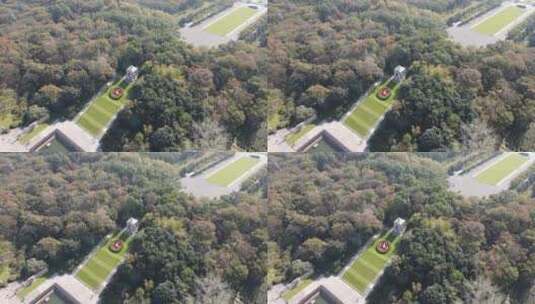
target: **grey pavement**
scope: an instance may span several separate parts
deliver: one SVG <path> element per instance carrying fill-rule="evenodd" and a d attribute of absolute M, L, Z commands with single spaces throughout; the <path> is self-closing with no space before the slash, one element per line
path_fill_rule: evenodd
<path fill-rule="evenodd" d="M 0 152 L 27 152 L 26 148 L 24 145 L 17 141 L 20 136 L 26 131 L 29 131 L 29 128 L 15 128 L 10 130 L 5 134 L 0 135 Z"/>
<path fill-rule="evenodd" d="M 519 168 L 506 177 L 497 185 L 492 185 L 481 183 L 475 179 L 478 174 L 510 154 L 511 152 L 507 153 L 504 153 L 492 159 L 491 159 L 470 171 L 462 175 L 456 175 L 448 177 L 449 186 L 450 190 L 467 197 L 484 197 L 499 193 L 508 189 L 509 189 L 511 181 L 517 176 L 527 169 L 535 162 L 535 153 L 530 153 L 529 160 Z"/>
<path fill-rule="evenodd" d="M 327 132 L 340 144 L 349 152 L 363 152 L 367 145 L 366 141 L 364 140 L 355 133 L 349 129 L 342 123 L 338 121 L 332 121 L 323 123 L 317 126 L 307 133 L 300 139 L 297 142 L 294 146 L 297 151 L 300 151 L 312 141 L 316 137 L 322 132 Z"/>
<path fill-rule="evenodd" d="M 96 152 L 99 146 L 99 140 L 93 137 L 87 132 L 79 126 L 73 121 L 64 121 L 55 123 L 49 126 L 44 130 L 32 139 L 29 143 L 25 145 L 25 149 L 29 151 L 52 133 L 59 129 L 62 133 L 66 136 L 74 143 L 85 152 Z"/>
<path fill-rule="evenodd" d="M 498 41 L 506 39 L 508 32 L 527 18 L 535 11 L 535 4 L 529 5 L 528 2 L 505 1 L 500 7 L 494 9 L 464 25 L 460 26 L 455 25 L 447 29 L 447 31 L 451 39 L 466 47 L 472 46 L 473 47 L 481 47 L 498 42 Z M 471 29 L 480 23 L 502 11 L 504 9 L 512 5 L 516 5 L 521 3 L 526 4 L 527 8 L 526 12 L 521 16 L 494 35 L 487 35 L 481 34 Z"/>
<path fill-rule="evenodd" d="M 267 153 L 239 152 L 232 157 L 222 162 L 200 175 L 192 177 L 186 177 L 179 179 L 184 191 L 191 194 L 196 197 L 203 198 L 215 198 L 235 192 L 240 190 L 241 184 L 247 179 L 263 167 L 267 165 Z M 206 180 L 210 175 L 218 171 L 229 164 L 243 157 L 251 156 L 253 155 L 257 156 L 261 159 L 256 165 L 234 181 L 232 184 L 226 187 L 212 184 Z"/>
<path fill-rule="evenodd" d="M 268 136 L 268 152 L 295 152 L 300 151 L 310 144 L 313 141 L 323 132 L 327 132 L 342 146 L 349 152 L 364 152 L 367 146 L 367 142 L 348 128 L 340 121 L 327 121 L 319 124 L 302 136 L 293 146 L 286 142 L 285 138 L 289 133 L 297 131 L 297 127 L 291 130 L 285 129 L 278 130 L 275 134 Z"/>
<path fill-rule="evenodd" d="M 241 31 L 257 20 L 263 15 L 267 13 L 267 7 L 263 5 L 255 3 L 259 8 L 257 13 L 241 25 L 228 34 L 224 36 L 217 35 L 206 32 L 205 28 L 229 14 L 236 9 L 240 7 L 250 5 L 246 2 L 237 2 L 230 8 L 220 13 L 193 27 L 185 27 L 180 29 L 181 36 L 189 43 L 197 47 L 215 47 L 238 39 Z"/>
<path fill-rule="evenodd" d="M 331 276 L 326 278 L 321 278 L 313 282 L 302 290 L 291 299 L 288 302 L 288 304 L 299 304 L 308 297 L 316 290 L 321 287 L 326 289 L 344 304 L 364 304 L 366 299 L 353 289 L 346 284 L 343 280 L 338 277 Z"/>
<path fill-rule="evenodd" d="M 290 130 L 286 128 L 282 129 L 278 129 L 275 133 L 268 136 L 268 151 L 271 152 L 296 152 L 296 150 L 291 147 L 289 143 L 287 143 L 285 139 L 286 137 L 290 132 Z"/>
<path fill-rule="evenodd" d="M 72 275 L 61 275 L 50 278 L 40 285 L 26 297 L 22 303 L 26 304 L 30 303 L 44 292 L 55 284 L 59 286 L 69 293 L 69 295 L 76 299 L 79 302 L 85 304 L 95 304 L 98 302 L 99 296 L 80 282 Z"/>
<path fill-rule="evenodd" d="M 16 295 L 16 293 L 22 286 L 21 282 L 11 282 L 13 283 L 9 283 L 6 287 L 0 289 L 0 299 L 3 301 L 0 303 L 11 304 L 22 304 L 22 302 Z"/>

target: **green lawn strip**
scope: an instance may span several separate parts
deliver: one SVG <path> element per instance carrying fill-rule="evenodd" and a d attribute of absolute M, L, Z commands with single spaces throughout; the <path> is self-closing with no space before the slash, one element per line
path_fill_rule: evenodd
<path fill-rule="evenodd" d="M 354 263 L 349 271 L 355 273 L 356 273 L 362 276 L 371 282 L 376 277 L 377 273 L 379 273 L 382 268 L 377 266 L 370 263 L 367 259 L 363 258 L 364 259 L 359 259 Z"/>
<path fill-rule="evenodd" d="M 380 116 L 368 109 L 365 105 L 361 105 L 352 115 L 354 118 L 365 123 L 365 125 L 369 126 L 371 128 L 374 126 L 380 117 Z"/>
<path fill-rule="evenodd" d="M 49 125 L 45 123 L 40 123 L 42 124 L 37 124 L 31 131 L 26 133 L 20 138 L 20 142 L 24 144 L 28 143 L 29 141 L 46 129 Z"/>
<path fill-rule="evenodd" d="M 95 254 L 95 258 L 99 259 L 102 263 L 104 263 L 108 266 L 113 268 L 121 262 L 121 256 L 110 253 L 108 249 L 106 248 L 102 248 Z"/>
<path fill-rule="evenodd" d="M 391 250 L 386 254 L 379 254 L 376 250 L 377 243 L 383 239 L 392 239 L 389 233 L 378 238 L 354 261 L 346 272 L 342 275 L 342 279 L 348 283 L 352 287 L 356 289 L 360 292 L 364 292 L 370 283 L 371 283 L 376 279 L 378 274 L 382 271 L 389 260 L 394 253 L 395 255 L 396 247 L 400 239 L 398 236 L 391 243 Z"/>
<path fill-rule="evenodd" d="M 102 130 L 98 123 L 94 122 L 91 117 L 87 116 L 84 115 L 78 119 L 77 124 L 94 136 L 96 136 L 100 134 Z"/>
<path fill-rule="evenodd" d="M 380 101 L 374 96 L 371 96 L 365 100 L 361 105 L 366 107 L 371 110 L 378 116 L 382 116 L 386 110 L 390 107 L 390 104 Z"/>
<path fill-rule="evenodd" d="M 257 13 L 258 11 L 254 9 L 247 7 L 240 7 L 213 23 L 205 29 L 206 32 L 217 35 L 224 36 L 231 32 Z"/>
<path fill-rule="evenodd" d="M 128 250 L 128 248 L 131 238 L 124 242 L 124 246 L 120 253 L 113 253 L 108 248 L 110 244 L 118 238 L 117 236 L 111 238 L 104 244 L 97 251 L 83 266 L 75 276 L 87 285 L 95 289 L 99 288 L 100 286 L 110 274 L 122 261 L 122 259 Z"/>
<path fill-rule="evenodd" d="M 85 115 L 89 116 L 92 120 L 98 123 L 101 128 L 104 128 L 111 119 L 113 115 L 113 114 L 106 112 L 94 104 L 87 109 L 87 110 L 84 115 Z"/>
<path fill-rule="evenodd" d="M 107 96 L 103 96 L 97 100 L 96 100 L 94 104 L 98 105 L 99 107 L 104 109 L 111 114 L 113 114 L 120 110 L 122 106 L 118 101 L 113 100 L 106 95 Z"/>
<path fill-rule="evenodd" d="M 284 300 L 288 301 L 292 298 L 298 293 L 312 283 L 313 281 L 314 280 L 308 278 L 302 280 L 292 289 L 285 292 L 284 292 L 282 296 Z"/>
<path fill-rule="evenodd" d="M 359 292 L 364 293 L 366 289 L 370 282 L 370 281 L 357 273 L 351 272 L 346 272 L 343 277 L 343 280 L 349 284 L 352 287 L 358 290 Z"/>
<path fill-rule="evenodd" d="M 485 20 L 473 28 L 477 32 L 482 34 L 493 35 L 500 31 L 502 29 L 524 13 L 524 9 L 522 9 L 516 6 L 510 6 L 493 16 Z"/>
<path fill-rule="evenodd" d="M 293 145 L 301 138 L 307 133 L 313 129 L 316 125 L 312 124 L 305 124 L 296 132 L 288 134 L 285 139 L 291 145 Z"/>
<path fill-rule="evenodd" d="M 380 119 L 391 107 L 399 89 L 400 84 L 397 84 L 391 89 L 392 93 L 390 97 L 385 101 L 379 100 L 376 96 L 378 90 L 383 87 L 388 85 L 388 83 L 384 82 L 383 83 L 370 92 L 366 99 L 359 104 L 343 121 L 345 125 L 354 131 L 359 135 L 363 137 L 367 137 L 372 128 L 376 126 Z"/>
<path fill-rule="evenodd" d="M 84 268 L 102 281 L 104 281 L 113 269 L 113 267 L 110 267 L 98 261 L 98 259 L 93 258 L 88 261 L 84 267 Z"/>
<path fill-rule="evenodd" d="M 480 182 L 485 184 L 496 185 L 504 178 L 524 164 L 528 159 L 520 154 L 515 153 L 507 156 L 490 167 L 481 172 L 476 176 L 476 180 Z"/>
<path fill-rule="evenodd" d="M 37 277 L 29 286 L 22 289 L 17 293 L 17 296 L 20 298 L 24 298 L 34 290 L 48 279 L 48 277 L 44 276 L 40 276 L 42 277 Z"/>
<path fill-rule="evenodd" d="M 127 96 L 133 84 L 128 84 L 125 88 L 124 95 L 118 100 L 114 100 L 109 97 L 110 91 L 111 89 L 122 85 L 117 81 L 98 97 L 91 102 L 87 109 L 76 121 L 77 124 L 94 136 L 99 136 L 103 131 L 106 126 L 110 123 L 113 118 L 122 108 L 128 101 Z"/>
<path fill-rule="evenodd" d="M 344 124 L 354 131 L 359 135 L 362 137 L 367 137 L 369 133 L 370 129 L 369 126 L 366 125 L 362 122 L 358 120 L 359 119 L 352 116 L 354 115 L 351 115 L 344 120 Z"/>
<path fill-rule="evenodd" d="M 98 289 L 100 286 L 102 282 L 102 280 L 101 280 L 95 276 L 87 269 L 81 269 L 76 275 L 75 277 L 83 283 L 87 285 L 89 287 L 93 289 Z"/>
<path fill-rule="evenodd" d="M 256 165 L 260 160 L 255 158 L 249 157 L 243 157 L 220 169 L 206 179 L 210 183 L 222 186 L 228 186 L 247 171 Z"/>

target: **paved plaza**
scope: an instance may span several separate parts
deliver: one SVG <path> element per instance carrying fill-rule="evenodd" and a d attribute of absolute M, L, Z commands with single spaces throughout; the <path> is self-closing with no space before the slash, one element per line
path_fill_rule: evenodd
<path fill-rule="evenodd" d="M 214 47 L 233 41 L 238 40 L 241 31 L 258 20 L 263 15 L 267 13 L 267 6 L 258 4 L 254 4 L 258 7 L 258 12 L 241 25 L 237 27 L 229 33 L 225 35 L 218 35 L 210 33 L 206 30 L 209 26 L 231 13 L 236 9 L 250 5 L 244 2 L 236 2 L 234 6 L 208 19 L 200 24 L 190 27 L 183 27 L 180 31 L 181 36 L 189 43 L 197 47 Z"/>
<path fill-rule="evenodd" d="M 185 192 L 189 193 L 196 197 L 215 198 L 235 192 L 240 190 L 242 182 L 254 174 L 263 167 L 267 165 L 267 153 L 236 153 L 234 156 L 220 163 L 199 175 L 197 176 L 185 177 L 180 180 L 180 182 Z M 249 157 L 251 156 L 257 156 L 260 160 L 255 166 L 246 172 L 226 187 L 214 184 L 207 181 L 207 177 L 211 176 L 211 175 L 235 161 L 243 157 Z"/>
<path fill-rule="evenodd" d="M 477 32 L 474 28 L 483 22 L 501 12 L 508 7 L 519 4 L 519 3 L 511 1 L 506 1 L 499 7 L 488 12 L 464 25 L 455 25 L 447 29 L 447 31 L 451 39 L 466 47 L 470 46 L 475 47 L 483 47 L 490 44 L 493 44 L 501 40 L 505 40 L 509 31 L 528 18 L 531 14 L 535 12 L 535 4 L 523 3 L 526 7 L 526 11 L 512 22 L 508 24 L 499 31 L 493 35 L 487 35 Z"/>
<path fill-rule="evenodd" d="M 516 170 L 502 180 L 496 185 L 491 185 L 482 183 L 476 179 L 477 175 L 503 159 L 508 156 L 509 153 L 503 153 L 503 154 L 487 161 L 471 171 L 461 175 L 455 175 L 448 178 L 449 186 L 451 190 L 467 197 L 473 196 L 476 197 L 483 197 L 499 193 L 508 189 L 512 180 L 528 168 L 535 163 L 535 153 L 529 153 L 529 160 Z"/>
<path fill-rule="evenodd" d="M 328 122 L 324 122 L 316 126 L 304 135 L 293 145 L 288 144 L 285 138 L 291 131 L 287 129 L 278 130 L 275 134 L 268 136 L 268 152 L 294 152 L 301 151 L 317 138 L 322 132 L 326 132 L 336 140 L 339 145 L 344 147 L 347 152 L 362 152 L 366 150 L 367 146 L 367 142 L 355 133 L 349 129 L 340 121 L 332 121 Z"/>

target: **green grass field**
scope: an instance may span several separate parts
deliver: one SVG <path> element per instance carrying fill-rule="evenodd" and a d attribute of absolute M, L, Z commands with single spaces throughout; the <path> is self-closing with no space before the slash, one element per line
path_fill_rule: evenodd
<path fill-rule="evenodd" d="M 314 124 L 305 124 L 296 132 L 288 134 L 285 139 L 290 145 L 293 145 L 301 138 L 307 133 L 317 126 Z"/>
<path fill-rule="evenodd" d="M 360 136 L 364 138 L 368 137 L 371 130 L 376 126 L 380 119 L 391 107 L 397 94 L 400 85 L 396 84 L 392 89 L 392 94 L 387 100 L 383 101 L 376 96 L 378 90 L 387 84 L 381 84 L 372 91 L 364 101 L 360 102 L 358 106 L 354 109 L 352 113 L 343 120 L 343 123 L 349 128 L 355 132 Z"/>
<path fill-rule="evenodd" d="M 368 247 L 353 263 L 347 271 L 343 274 L 342 279 L 350 286 L 359 292 L 364 293 L 370 284 L 376 279 L 378 275 L 384 268 L 390 259 L 396 252 L 396 247 L 399 242 L 400 238 L 389 233 L 385 236 L 381 236 Z M 389 252 L 385 254 L 381 254 L 376 251 L 376 245 L 381 239 L 385 239 L 389 240 L 391 244 L 391 248 Z"/>
<path fill-rule="evenodd" d="M 292 298 L 298 293 L 313 282 L 313 280 L 311 279 L 304 279 L 298 283 L 294 288 L 283 293 L 282 298 L 287 301 L 288 301 Z"/>
<path fill-rule="evenodd" d="M 102 135 L 105 127 L 109 124 L 114 116 L 126 105 L 128 93 L 132 86 L 132 84 L 126 85 L 124 95 L 118 100 L 111 99 L 109 95 L 109 91 L 116 86 L 124 86 L 124 84 L 120 84 L 114 83 L 112 86 L 98 97 L 94 99 L 84 113 L 76 119 L 76 123 L 91 134 L 98 137 Z"/>
<path fill-rule="evenodd" d="M 479 24 L 474 27 L 473 26 L 473 30 L 479 33 L 489 35 L 493 35 L 497 33 L 502 29 L 524 13 L 525 10 L 516 6 L 509 6 L 508 8 L 504 9 L 495 15 L 485 20 Z"/>
<path fill-rule="evenodd" d="M 98 250 L 84 265 L 75 275 L 76 278 L 92 289 L 98 289 L 114 269 L 122 262 L 123 258 L 128 250 L 128 247 L 132 238 L 127 239 L 123 248 L 120 252 L 116 253 L 111 252 L 108 247 L 111 243 L 117 239 L 117 237 L 112 237 L 99 248 Z"/>
<path fill-rule="evenodd" d="M 34 290 L 48 279 L 48 278 L 45 274 L 45 276 L 38 277 L 28 286 L 22 289 L 17 292 L 17 296 L 22 299 L 32 292 Z"/>
<path fill-rule="evenodd" d="M 501 160 L 495 164 L 481 172 L 476 176 L 476 180 L 480 182 L 485 184 L 496 185 L 502 180 L 521 166 L 528 160 L 528 158 L 517 153 L 512 153 Z"/>
<path fill-rule="evenodd" d="M 234 181 L 256 165 L 260 160 L 255 158 L 249 157 L 242 157 L 219 170 L 207 178 L 207 182 L 214 184 L 226 187 L 233 183 Z"/>
<path fill-rule="evenodd" d="M 258 12 L 259 11 L 248 7 L 241 7 L 236 9 L 227 15 L 221 18 L 207 27 L 205 31 L 209 33 L 221 36 L 224 36 L 231 32 L 242 24 Z"/>
<path fill-rule="evenodd" d="M 32 139 L 46 129 L 49 125 L 45 123 L 40 123 L 42 124 L 37 124 L 31 131 L 24 134 L 19 138 L 19 141 L 24 144 L 27 144 Z"/>

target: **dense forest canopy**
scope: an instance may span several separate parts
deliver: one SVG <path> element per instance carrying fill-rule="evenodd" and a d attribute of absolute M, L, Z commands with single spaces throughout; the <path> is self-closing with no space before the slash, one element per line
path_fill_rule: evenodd
<path fill-rule="evenodd" d="M 320 1 L 275 0 L 270 2 L 268 47 L 271 52 L 268 78 L 270 87 L 269 102 L 270 131 L 296 124 L 310 117 L 338 119 L 376 82 L 390 76 L 396 64 L 409 67 L 409 78 L 402 86 L 398 101 L 369 142 L 369 150 L 374 151 L 438 151 L 459 148 L 472 143 L 466 142 L 466 134 L 473 138 L 486 134 L 495 141 L 487 144 L 495 147 L 503 144 L 514 150 L 529 150 L 533 148 L 534 112 L 535 46 L 532 42 L 532 18 L 512 32 L 512 39 L 480 49 L 464 48 L 448 39 L 446 31 L 448 17 L 478 3 L 477 1 Z"/>
<path fill-rule="evenodd" d="M 136 1 L 132 0 L 114 1 L 54 1 L 3 1 L 0 5 L 0 46 L 2 53 L 0 60 L 0 108 L 4 115 L 9 115 L 10 123 L 3 128 L 23 126 L 40 119 L 72 119 L 108 81 L 122 76 L 129 65 L 142 66 L 141 79 L 136 85 L 128 110 L 105 137 L 103 150 L 170 151 L 193 147 L 225 149 L 233 146 L 248 150 L 265 150 L 265 134 L 266 80 L 262 73 L 265 68 L 265 53 L 254 38 L 242 43 L 233 43 L 216 50 L 194 49 L 181 40 L 179 32 L 180 14 L 202 7 L 207 1 Z M 154 111 L 161 107 L 165 107 L 166 118 L 155 123 Z"/>
<path fill-rule="evenodd" d="M 447 190 L 446 165 L 458 156 L 445 154 L 423 155 L 399 153 L 371 154 L 339 154 L 291 155 L 277 154 L 270 157 L 269 211 L 268 226 L 270 235 L 269 284 L 287 282 L 310 272 L 320 275 L 337 274 L 372 235 L 390 228 L 397 217 L 408 219 L 408 229 L 402 238 L 392 264 L 385 269 L 385 273 L 367 299 L 371 303 L 501 303 L 529 303 L 533 302 L 535 248 L 532 243 L 535 230 L 535 179 L 528 176 L 529 186 L 503 192 L 486 199 L 464 198 Z M 527 175 L 535 174 L 531 169 Z"/>
<path fill-rule="evenodd" d="M 102 239 L 106 235 L 123 227 L 129 217 L 141 219 L 140 231 L 133 240 L 127 262 L 120 266 L 117 273 L 102 295 L 105 303 L 202 303 L 204 297 L 221 297 L 229 301 L 237 296 L 247 303 L 256 303 L 266 297 L 262 287 L 264 281 L 267 231 L 263 222 L 265 209 L 265 191 L 245 191 L 215 200 L 198 200 L 180 190 L 179 181 L 181 164 L 197 156 L 125 154 L 18 155 L 13 154 L 0 156 L 0 199 L 2 203 L 0 207 L 0 267 L 8 266 L 11 280 L 24 279 L 43 269 L 48 269 L 50 273 L 72 272 Z M 259 179 L 262 184 L 266 179 Z"/>

